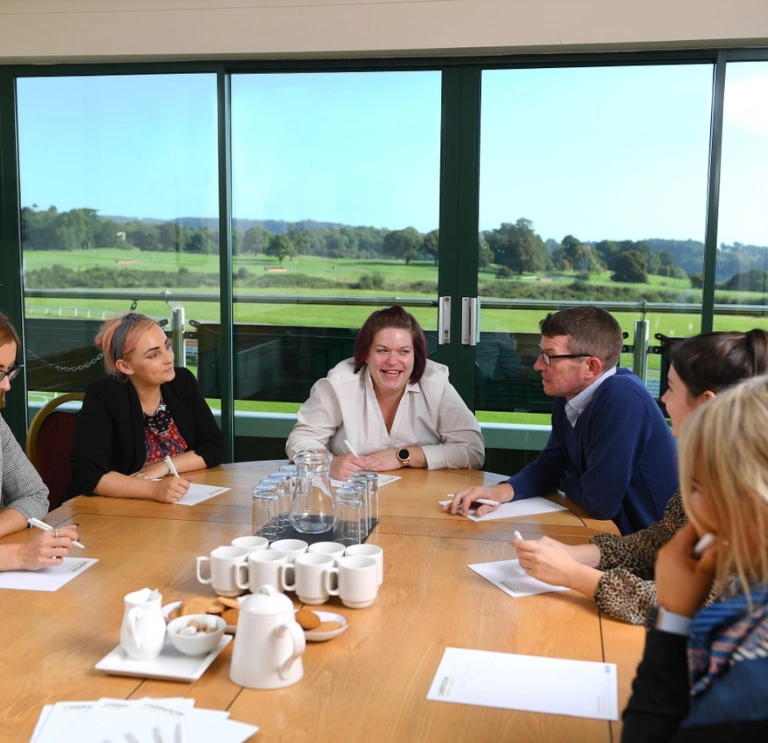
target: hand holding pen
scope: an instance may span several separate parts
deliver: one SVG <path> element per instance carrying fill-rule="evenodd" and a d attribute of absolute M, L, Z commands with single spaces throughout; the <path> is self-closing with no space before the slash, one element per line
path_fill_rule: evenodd
<path fill-rule="evenodd" d="M 41 532 L 25 543 L 16 545 L 15 561 L 17 569 L 36 570 L 46 567 L 51 567 L 62 563 L 63 559 L 68 553 L 71 546 L 76 545 L 83 549 L 83 544 L 77 542 L 78 535 L 76 526 L 72 525 L 59 528 L 53 527 L 37 519 L 29 519 L 30 525 L 41 529 Z"/>

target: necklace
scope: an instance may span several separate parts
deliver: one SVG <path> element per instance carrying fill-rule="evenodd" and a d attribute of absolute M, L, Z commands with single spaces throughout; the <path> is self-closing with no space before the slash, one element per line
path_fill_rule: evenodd
<path fill-rule="evenodd" d="M 160 389 L 158 387 L 157 394 L 157 400 L 153 407 L 148 410 L 146 406 L 142 403 L 142 409 L 145 415 L 154 415 L 157 411 L 162 401 L 162 397 Z"/>

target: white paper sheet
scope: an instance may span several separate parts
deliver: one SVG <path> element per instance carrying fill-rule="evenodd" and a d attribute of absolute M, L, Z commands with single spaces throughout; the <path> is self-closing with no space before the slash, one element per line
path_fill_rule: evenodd
<path fill-rule="evenodd" d="M 470 565 L 467 566 L 509 595 L 515 597 L 520 597 L 552 592 L 568 590 L 566 587 L 549 585 L 530 576 L 519 566 L 519 560 L 515 559 Z"/>
<path fill-rule="evenodd" d="M 0 589 L 11 589 L 54 592 L 98 561 L 98 559 L 65 557 L 60 564 L 35 571 L 25 570 L 0 572 Z"/>
<path fill-rule="evenodd" d="M 618 720 L 617 677 L 615 664 L 550 658 L 453 648 L 448 647 L 445 651 L 427 696 L 427 700 L 608 720 Z"/>
<path fill-rule="evenodd" d="M 232 489 L 227 487 L 210 486 L 197 483 L 192 483 L 188 491 L 177 503 L 179 505 L 190 506 L 195 505 Z"/>
<path fill-rule="evenodd" d="M 508 518 L 512 518 L 564 510 L 568 510 L 565 506 L 558 504 L 541 497 L 531 498 L 503 503 L 496 509 L 479 518 L 475 514 L 476 509 L 470 508 L 468 518 L 473 521 L 480 522 Z M 438 501 L 442 505 L 446 505 L 452 502 L 450 500 Z"/>
<path fill-rule="evenodd" d="M 122 743 L 131 739 L 149 743 L 158 740 L 156 728 L 166 741 L 174 741 L 177 724 L 181 722 L 185 729 L 189 743 L 210 743 L 213 739 L 218 743 L 243 743 L 258 731 L 258 727 L 227 719 L 230 714 L 226 711 L 194 708 L 194 699 L 155 699 L 146 698 L 137 700 L 102 699 L 97 702 L 76 704 L 92 706 L 62 735 L 62 728 L 53 725 L 50 709 L 44 707 L 36 730 L 39 734 L 34 743 L 102 743 L 106 740 Z M 63 706 L 71 703 L 58 703 L 53 706 Z"/>
<path fill-rule="evenodd" d="M 379 488 L 401 479 L 401 476 L 388 475 L 384 474 L 378 474 L 378 484 Z M 331 483 L 333 487 L 339 487 L 345 484 L 345 481 L 335 480 L 337 479 L 331 479 Z"/>

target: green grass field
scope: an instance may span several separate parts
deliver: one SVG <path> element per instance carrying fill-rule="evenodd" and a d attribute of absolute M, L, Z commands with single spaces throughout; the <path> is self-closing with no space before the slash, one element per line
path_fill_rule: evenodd
<path fill-rule="evenodd" d="M 308 289 L 235 287 L 236 296 L 296 295 L 297 302 L 288 304 L 235 302 L 233 313 L 236 322 L 325 327 L 359 328 L 372 309 L 366 306 L 300 304 L 298 299 L 311 295 L 349 297 L 383 296 L 392 302 L 413 297 L 436 298 L 433 294 L 406 290 L 415 282 L 437 286 L 438 269 L 432 262 L 416 261 L 407 266 L 402 261 L 334 259 L 303 255 L 281 265 L 276 259 L 260 255 L 234 257 L 234 274 L 244 267 L 251 275 L 259 276 L 283 267 L 288 276 L 306 275 L 340 282 L 340 288 Z M 27 251 L 24 256 L 24 272 L 59 265 L 71 269 L 124 267 L 131 270 L 176 272 L 182 267 L 193 273 L 219 275 L 218 256 L 149 252 L 105 248 L 84 252 L 46 251 Z M 54 316 L 103 318 L 130 309 L 130 300 L 28 298 L 26 302 L 26 315 L 30 318 Z M 489 332 L 536 333 L 543 314 L 540 310 L 496 309 L 486 305 L 481 312 L 481 330 Z M 651 345 L 657 345 L 653 335 L 688 336 L 701 332 L 699 313 L 681 311 L 673 313 L 650 312 L 645 317 L 650 323 Z M 211 301 L 184 301 L 187 320 L 219 321 L 218 290 L 208 287 L 194 290 L 173 290 L 172 294 L 190 291 L 211 296 Z M 754 327 L 768 328 L 768 318 L 718 314 L 715 319 L 715 329 L 744 331 Z M 547 415 L 479 411 L 478 418 L 488 422 L 548 423 Z M 689 303 L 697 297 L 687 280 L 650 276 L 649 285 L 679 291 L 681 303 Z M 157 300 L 140 300 L 138 310 L 147 314 L 168 317 L 170 310 L 163 297 L 163 289 L 140 287 L 136 290 L 156 293 Z M 295 412 L 300 404 L 238 401 L 236 409 L 269 412 Z M 384 274 L 384 288 L 377 290 L 350 289 L 348 284 L 375 272 Z M 411 311 L 426 330 L 435 330 L 437 323 L 437 312 L 435 307 L 411 307 Z M 640 313 L 615 313 L 616 318 L 629 336 L 627 343 L 633 343 L 634 323 L 642 317 Z M 607 272 L 590 275 L 589 286 L 595 288 L 594 299 L 599 302 L 601 286 L 617 287 Z M 575 277 L 571 272 L 555 272 L 546 276 L 546 284 L 572 284 Z M 480 270 L 478 278 L 480 283 L 496 281 L 496 268 Z M 649 375 L 658 372 L 660 359 L 657 355 L 648 355 Z M 624 355 L 621 363 L 631 367 L 631 355 Z"/>

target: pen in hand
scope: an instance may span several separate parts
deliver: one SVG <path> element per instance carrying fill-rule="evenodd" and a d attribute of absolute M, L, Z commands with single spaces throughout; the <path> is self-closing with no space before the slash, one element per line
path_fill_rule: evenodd
<path fill-rule="evenodd" d="M 36 527 L 44 531 L 55 531 L 54 527 L 38 519 L 34 518 L 28 519 L 28 523 L 32 526 Z M 85 547 L 81 542 L 72 540 L 71 544 L 79 548 L 84 549 Z"/>
<path fill-rule="evenodd" d="M 166 456 L 163 460 L 168 467 L 171 473 L 174 477 L 179 478 L 179 474 L 170 456 Z"/>
<path fill-rule="evenodd" d="M 354 448 L 347 439 L 346 441 L 345 439 L 344 443 L 354 457 L 359 458 L 358 454 Z"/>
<path fill-rule="evenodd" d="M 715 536 L 710 533 L 705 533 L 697 542 L 693 550 L 694 554 L 697 558 L 701 556 L 704 552 L 715 540 Z"/>

